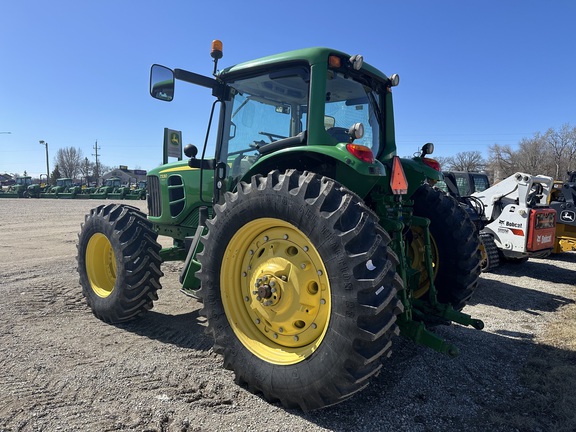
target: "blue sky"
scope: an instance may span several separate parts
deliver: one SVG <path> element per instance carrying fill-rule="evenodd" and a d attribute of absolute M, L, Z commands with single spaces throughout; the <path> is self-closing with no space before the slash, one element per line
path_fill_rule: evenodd
<path fill-rule="evenodd" d="M 182 130 L 184 143 L 203 143 L 212 97 L 207 89 L 180 84 L 172 104 L 153 100 L 148 93 L 149 68 L 153 62 L 210 75 L 213 67 L 209 52 L 212 39 L 222 39 L 225 55 L 218 65 L 222 68 L 246 60 L 298 48 L 324 46 L 363 56 L 366 61 L 388 74 L 399 73 L 401 80 L 394 93 L 398 153 L 403 156 L 412 155 L 424 142 L 434 142 L 437 156 L 449 156 L 459 152 L 477 150 L 486 156 L 490 144 L 517 146 L 520 140 L 566 123 L 576 126 L 576 32 L 576 2 L 569 0 L 548 1 L 512 0 L 457 1 L 389 0 L 354 2 L 337 0 L 280 2 L 268 0 L 176 1 L 69 0 L 37 1 L 4 1 L 0 7 L 0 82 L 4 86 L 0 96 L 0 133 L 0 151 L 0 172 L 37 175 L 46 171 L 45 149 L 38 140 L 49 142 L 50 170 L 58 148 L 77 147 L 92 161 L 96 139 L 101 163 L 111 166 L 126 165 L 130 168 L 150 169 L 161 164 L 163 127 Z"/>

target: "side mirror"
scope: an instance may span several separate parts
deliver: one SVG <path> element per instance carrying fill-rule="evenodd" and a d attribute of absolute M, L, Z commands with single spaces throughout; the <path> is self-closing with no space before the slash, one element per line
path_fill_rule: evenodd
<path fill-rule="evenodd" d="M 150 92 L 151 96 L 157 99 L 165 101 L 172 101 L 174 97 L 175 82 L 174 73 L 171 69 L 155 64 L 151 66 L 150 79 Z"/>
<path fill-rule="evenodd" d="M 432 154 L 434 150 L 434 144 L 432 143 L 427 143 L 422 147 L 421 152 L 421 157 L 424 157 L 425 155 Z"/>

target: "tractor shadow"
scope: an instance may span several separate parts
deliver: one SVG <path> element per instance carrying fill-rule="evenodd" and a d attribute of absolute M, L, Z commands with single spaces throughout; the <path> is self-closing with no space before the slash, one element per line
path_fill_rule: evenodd
<path fill-rule="evenodd" d="M 478 305 L 487 305 L 512 311 L 524 311 L 531 314 L 537 315 L 547 312 L 553 312 L 565 305 L 574 303 L 574 299 L 560 295 L 548 293 L 531 288 L 518 285 L 513 285 L 496 280 L 490 279 L 481 279 L 479 285 L 470 301 L 467 303 L 471 306 Z"/>
<path fill-rule="evenodd" d="M 554 255 L 552 259 L 541 259 L 533 258 L 524 263 L 518 264 L 504 263 L 494 270 L 489 273 L 490 274 L 520 277 L 524 276 L 547 282 L 572 285 L 576 284 L 576 254 L 561 254 L 559 255 Z"/>
<path fill-rule="evenodd" d="M 437 327 L 437 333 L 460 347 L 461 356 L 452 359 L 403 339 L 397 338 L 392 357 L 384 360 L 382 372 L 368 387 L 341 404 L 318 411 L 300 415 L 314 424 L 333 431 L 365 430 L 416 431 L 468 431 L 549 430 L 550 425 L 566 423 L 565 415 L 573 409 L 565 400 L 566 384 L 550 385 L 560 378 L 570 379 L 573 387 L 576 383 L 576 353 L 543 345 L 536 345 L 528 335 L 520 337 L 490 333 L 459 326 Z M 572 417 L 567 430 L 576 426 L 576 418 Z"/>
<path fill-rule="evenodd" d="M 205 319 L 199 315 L 199 309 L 189 312 L 177 315 L 172 315 L 156 311 L 148 311 L 145 316 L 140 319 L 126 323 L 115 325 L 120 329 L 154 340 L 167 344 L 174 345 L 182 348 L 203 351 L 207 351 L 211 349 L 213 345 L 213 340 L 209 336 L 205 335 Z"/>

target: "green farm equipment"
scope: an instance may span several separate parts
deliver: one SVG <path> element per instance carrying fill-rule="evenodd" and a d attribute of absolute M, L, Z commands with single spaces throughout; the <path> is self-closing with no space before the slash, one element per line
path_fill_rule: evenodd
<path fill-rule="evenodd" d="M 126 204 L 99 205 L 86 215 L 78 240 L 78 269 L 83 293 L 95 316 L 108 323 L 122 323 L 146 313 L 158 297 L 162 261 L 183 261 L 180 279 L 183 291 L 203 303 L 201 314 L 207 318 L 207 332 L 214 337 L 214 351 L 223 355 L 225 367 L 235 372 L 237 382 L 267 399 L 307 411 L 339 403 L 368 385 L 379 372 L 398 334 L 450 356 L 457 356 L 458 349 L 432 331 L 435 325 L 453 322 L 482 329 L 482 321 L 460 312 L 477 287 L 480 270 L 479 240 L 472 221 L 456 200 L 430 186 L 442 178 L 438 162 L 425 156 L 433 152 L 433 144 L 425 144 L 419 157 L 400 159 L 396 154 L 392 91 L 399 81 L 398 75 L 387 76 L 357 56 L 326 48 L 296 50 L 243 63 L 217 72 L 217 60 L 222 57 L 221 44 L 213 43 L 214 77 L 152 65 L 150 95 L 165 102 L 173 99 L 176 79 L 210 89 L 215 98 L 201 155 L 192 144 L 183 149 L 188 160 L 172 162 L 149 171 L 147 179 L 148 215 Z M 173 247 L 161 248 L 157 235 L 173 237 Z"/>
<path fill-rule="evenodd" d="M 8 186 L 6 190 L 2 189 L 0 191 L 0 198 L 28 198 L 29 196 L 28 188 L 32 185 L 32 180 L 30 176 L 15 177 L 15 184 Z"/>
<path fill-rule="evenodd" d="M 56 185 L 46 188 L 45 192 L 40 193 L 40 198 L 65 199 L 73 199 L 77 197 L 77 195 L 81 194 L 82 190 L 80 186 L 75 186 L 72 178 L 60 178 L 56 180 Z"/>
<path fill-rule="evenodd" d="M 129 189 L 129 191 L 126 195 L 125 199 L 134 200 L 145 200 L 147 191 L 146 186 L 146 181 L 139 181 L 133 185 L 134 186 Z"/>
<path fill-rule="evenodd" d="M 119 189 L 121 188 L 121 179 L 116 177 L 105 179 L 103 185 L 96 189 L 96 191 L 90 194 L 90 199 L 105 199 L 114 197 L 115 198 L 121 198 L 123 195 L 123 193 L 119 193 Z"/>

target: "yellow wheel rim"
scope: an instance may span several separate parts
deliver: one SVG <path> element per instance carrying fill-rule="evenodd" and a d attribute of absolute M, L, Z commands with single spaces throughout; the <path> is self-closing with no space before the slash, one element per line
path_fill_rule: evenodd
<path fill-rule="evenodd" d="M 409 247 L 409 255 L 412 261 L 412 268 L 420 272 L 420 276 L 417 290 L 412 294 L 416 298 L 422 297 L 429 289 L 430 283 L 426 267 L 425 254 L 425 248 L 424 231 L 422 227 L 413 226 L 411 229 L 412 231 L 412 241 Z M 433 278 L 435 279 L 439 269 L 440 264 L 439 259 L 439 254 L 437 246 L 432 234 L 430 234 L 430 239 L 432 256 Z"/>
<path fill-rule="evenodd" d="M 488 254 L 485 246 L 483 242 L 481 240 L 479 248 L 481 256 L 481 260 L 480 265 L 482 270 L 486 269 L 488 266 Z"/>
<path fill-rule="evenodd" d="M 327 331 L 331 308 L 330 286 L 324 265 L 319 253 L 305 234 L 289 223 L 277 219 L 261 218 L 250 222 L 238 230 L 229 243 L 221 266 L 220 287 L 223 306 L 234 333 L 248 350 L 266 362 L 284 365 L 295 364 L 310 356 L 320 345 Z"/>
<path fill-rule="evenodd" d="M 88 242 L 86 250 L 86 268 L 89 281 L 93 291 L 100 297 L 105 298 L 109 296 L 113 291 L 116 280 L 116 260 L 111 243 L 106 236 L 100 233 L 95 233 Z"/>

